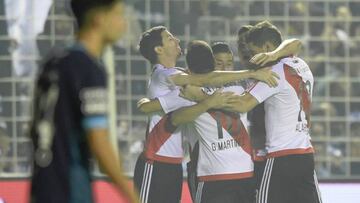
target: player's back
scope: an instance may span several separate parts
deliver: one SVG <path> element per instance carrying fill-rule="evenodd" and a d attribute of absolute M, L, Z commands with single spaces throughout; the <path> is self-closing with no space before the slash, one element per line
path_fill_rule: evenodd
<path fill-rule="evenodd" d="M 188 124 L 194 128 L 193 136 L 197 134 L 199 141 L 199 154 L 197 168 L 198 177 L 200 181 L 229 180 L 248 178 L 253 176 L 253 162 L 252 162 L 250 138 L 247 131 L 246 124 L 246 116 L 242 116 L 241 114 L 219 110 L 210 110 L 210 111 L 203 113 L 190 124 Z M 240 86 L 224 87 L 224 92 L 233 92 L 239 95 L 243 93 L 244 89 Z"/>
<path fill-rule="evenodd" d="M 247 131 L 246 124 L 246 117 L 242 116 L 238 113 L 233 113 L 217 110 L 203 113 L 192 122 L 180 126 L 183 131 L 183 135 L 188 137 L 192 148 L 199 139 L 198 177 L 203 181 L 212 180 L 225 180 L 232 179 L 247 178 L 252 176 L 253 166 L 250 141 Z M 158 98 L 165 113 L 169 113 L 174 111 L 179 108 L 196 104 L 197 103 L 179 97 L 179 92 L 177 89 L 173 94 L 169 94 Z M 230 86 L 223 89 L 224 92 L 233 92 L 238 95 L 244 94 L 244 89 L 240 86 Z M 216 91 L 212 88 L 203 88 L 204 92 L 210 93 Z"/>
<path fill-rule="evenodd" d="M 293 57 L 295 58 L 284 58 L 277 65 L 273 66 L 273 71 L 279 74 L 280 78 L 278 92 L 272 96 L 265 100 L 265 113 L 266 135 L 266 145 L 268 153 L 268 156 L 280 156 L 290 154 L 300 154 L 313 152 L 312 146 L 310 140 L 309 130 L 310 124 L 310 110 L 314 80 L 312 73 L 306 62 L 299 58 Z"/>

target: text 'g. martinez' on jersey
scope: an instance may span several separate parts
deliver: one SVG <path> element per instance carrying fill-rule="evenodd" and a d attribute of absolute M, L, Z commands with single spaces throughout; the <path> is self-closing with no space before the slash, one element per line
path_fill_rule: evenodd
<path fill-rule="evenodd" d="M 191 123 L 183 125 L 183 136 L 195 136 L 199 141 L 199 154 L 197 166 L 197 174 L 200 181 L 226 180 L 248 178 L 253 176 L 253 171 L 252 150 L 249 136 L 245 125 L 246 117 L 242 116 L 238 113 L 229 112 L 218 110 L 211 110 L 202 114 Z M 171 112 L 182 107 L 194 105 L 195 103 L 179 97 L 179 90 L 177 90 L 172 93 L 158 98 L 165 113 Z M 230 86 L 224 88 L 223 91 L 230 91 L 239 95 L 243 93 L 244 89 L 240 86 Z M 188 139 L 191 140 L 197 140 L 195 139 Z"/>

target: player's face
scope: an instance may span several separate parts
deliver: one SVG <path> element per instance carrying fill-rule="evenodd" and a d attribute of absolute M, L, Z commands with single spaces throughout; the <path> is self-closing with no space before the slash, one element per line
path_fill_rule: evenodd
<path fill-rule="evenodd" d="M 102 26 L 104 33 L 105 41 L 112 43 L 116 41 L 123 35 L 126 30 L 127 25 L 123 15 L 124 11 L 124 7 L 123 3 L 120 2 L 115 4 L 112 8 L 105 13 L 104 12 L 103 22 L 104 22 Z"/>
<path fill-rule="evenodd" d="M 249 61 L 251 58 L 251 50 L 249 50 L 248 45 L 245 43 L 241 43 L 239 47 L 238 45 L 238 54 L 240 62 L 242 66 L 247 68 L 251 66 L 250 62 Z"/>
<path fill-rule="evenodd" d="M 257 46 L 252 43 L 248 43 L 248 47 L 251 52 L 252 52 L 252 56 L 257 55 L 255 54 L 267 52 L 267 49 L 266 51 L 265 46 L 260 46 L 262 47 Z"/>
<path fill-rule="evenodd" d="M 224 53 L 218 53 L 214 55 L 215 61 L 215 69 L 223 71 L 223 70 L 227 71 L 235 69 L 234 68 L 234 64 L 233 57 L 232 53 L 222 52 Z"/>
<path fill-rule="evenodd" d="M 161 34 L 162 38 L 162 47 L 161 45 L 162 53 L 160 54 L 165 54 L 163 55 L 167 57 L 176 58 L 177 59 L 181 54 L 180 40 L 172 35 L 168 30 L 164 30 Z"/>
<path fill-rule="evenodd" d="M 238 49 L 238 54 L 240 62 L 240 63 L 242 66 L 247 68 L 251 66 L 250 62 L 249 61 L 251 58 L 251 51 L 248 46 L 248 45 L 245 40 L 245 35 L 248 33 L 246 32 L 238 36 L 239 40 Z"/>

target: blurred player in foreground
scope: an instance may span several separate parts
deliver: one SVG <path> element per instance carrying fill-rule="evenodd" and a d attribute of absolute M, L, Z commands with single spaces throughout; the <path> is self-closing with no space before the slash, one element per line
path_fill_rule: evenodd
<path fill-rule="evenodd" d="M 115 187 L 132 203 L 137 203 L 138 199 L 128 185 L 127 178 L 123 175 L 122 168 L 109 140 L 108 132 L 106 74 L 105 69 L 100 60 L 104 48 L 118 40 L 124 31 L 125 27 L 125 21 L 123 17 L 123 2 L 119 0 L 72 0 L 71 5 L 78 27 L 75 44 L 61 53 L 50 57 L 44 64 L 36 83 L 34 107 L 34 116 L 31 127 L 31 135 L 34 146 L 34 173 L 32 179 L 31 202 L 50 203 L 87 203 L 94 202 L 91 185 L 90 163 L 91 153 L 95 156 L 101 167 L 114 183 Z"/>

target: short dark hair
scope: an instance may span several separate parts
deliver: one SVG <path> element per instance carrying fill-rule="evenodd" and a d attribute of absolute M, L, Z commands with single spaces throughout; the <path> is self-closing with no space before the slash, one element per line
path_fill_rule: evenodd
<path fill-rule="evenodd" d="M 243 58 L 241 59 L 246 61 L 250 60 L 252 53 L 250 49 L 248 47 L 246 40 L 246 38 L 249 32 L 254 26 L 252 25 L 242 25 L 238 31 L 237 36 L 237 43 L 238 53 L 241 53 Z"/>
<path fill-rule="evenodd" d="M 157 54 L 155 51 L 155 47 L 158 46 L 163 46 L 161 33 L 166 30 L 167 30 L 167 28 L 163 26 L 157 26 L 148 30 L 143 33 L 140 39 L 139 46 L 139 51 L 143 57 L 144 57 L 151 62 L 150 63 L 154 64 L 158 62 L 158 59 Z"/>
<path fill-rule="evenodd" d="M 211 47 L 214 55 L 220 53 L 228 53 L 232 54 L 232 50 L 230 48 L 229 44 L 228 44 L 225 42 L 215 42 Z"/>
<path fill-rule="evenodd" d="M 194 40 L 189 43 L 187 47 L 186 61 L 189 69 L 191 72 L 199 74 L 210 73 L 208 72 L 214 71 L 215 63 L 213 53 L 211 48 L 207 42 L 199 40 Z"/>
<path fill-rule="evenodd" d="M 262 21 L 254 26 L 252 29 L 250 29 L 246 35 L 246 43 L 252 43 L 257 46 L 261 46 L 265 44 L 267 42 L 271 42 L 274 46 L 278 47 L 281 43 L 282 41 L 282 37 L 280 31 L 273 25 L 270 22 L 266 21 Z"/>
<path fill-rule="evenodd" d="M 124 2 L 121 0 L 71 0 L 71 3 L 70 3 L 73 14 L 75 16 L 78 27 L 81 28 L 86 24 L 86 20 L 87 16 L 90 12 L 95 10 L 98 9 L 110 9 L 115 3 Z"/>
<path fill-rule="evenodd" d="M 249 25 L 244 25 L 239 28 L 241 29 L 239 29 L 237 34 L 238 38 L 244 36 L 244 34 L 245 34 L 253 28 L 255 26 Z"/>
<path fill-rule="evenodd" d="M 254 26 L 250 25 L 242 25 L 238 31 L 237 36 L 237 44 L 238 52 L 241 52 L 244 58 L 244 60 L 250 60 L 251 57 L 251 53 L 247 45 L 246 41 L 246 37 L 249 32 Z"/>

